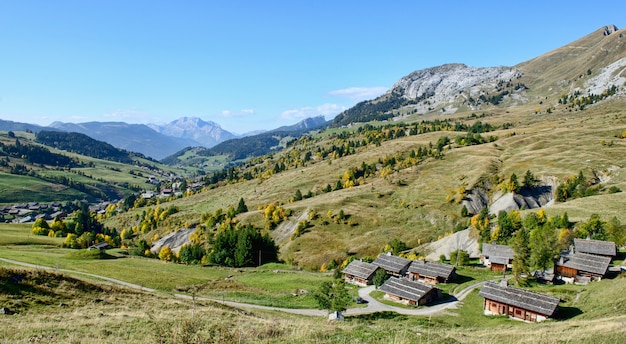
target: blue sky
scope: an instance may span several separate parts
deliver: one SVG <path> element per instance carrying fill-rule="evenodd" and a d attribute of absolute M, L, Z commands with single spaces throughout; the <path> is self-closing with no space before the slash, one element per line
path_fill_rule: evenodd
<path fill-rule="evenodd" d="M 113 0 L 55 1 L 0 1 L 0 119 L 46 125 L 53 122 L 122 121 L 130 123 L 165 123 L 183 116 L 196 117 L 217 122 L 227 130 L 238 133 L 293 124 L 306 117 L 325 115 L 327 119 L 362 100 L 371 99 L 385 92 L 395 81 L 415 70 L 456 62 L 479 67 L 517 64 L 559 47 L 609 24 L 624 25 L 620 20 L 626 12 L 626 3 L 618 1 L 596 5 L 586 1 L 286 1 L 117 1 Z"/>

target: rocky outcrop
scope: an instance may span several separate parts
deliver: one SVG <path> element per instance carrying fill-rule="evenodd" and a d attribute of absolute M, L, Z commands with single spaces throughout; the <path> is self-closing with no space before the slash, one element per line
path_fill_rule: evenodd
<path fill-rule="evenodd" d="M 173 252 L 177 254 L 182 246 L 189 243 L 189 237 L 197 230 L 194 228 L 185 228 L 169 234 L 154 243 L 150 250 L 152 254 L 158 255 L 162 247 L 165 246 L 169 247 Z"/>
<path fill-rule="evenodd" d="M 387 93 L 392 94 L 400 94 L 410 100 L 428 100 L 428 106 L 434 108 L 440 105 L 446 105 L 454 101 L 459 97 L 471 97 L 478 98 L 483 93 L 496 92 L 499 85 L 521 77 L 522 73 L 519 69 L 508 67 L 492 67 L 484 68 L 470 67 L 463 64 L 447 64 L 445 65 L 415 71 L 396 82 Z"/>
<path fill-rule="evenodd" d="M 603 35 L 606 36 L 607 36 L 619 30 L 615 25 L 607 25 L 609 26 L 605 26 L 604 29 Z"/>
<path fill-rule="evenodd" d="M 466 207 L 466 208 L 470 214 L 477 214 L 485 207 L 489 207 L 489 195 L 484 189 L 480 188 L 474 188 L 466 195 L 462 201 L 462 205 Z"/>
<path fill-rule="evenodd" d="M 545 177 L 535 187 L 524 187 L 517 193 L 510 192 L 504 193 L 499 191 L 494 193 L 492 197 L 489 197 L 489 193 L 485 188 L 479 187 L 473 188 L 465 197 L 461 204 L 465 206 L 470 214 L 477 214 L 485 207 L 489 207 L 489 214 L 497 214 L 502 210 L 507 211 L 525 209 L 534 209 L 549 206 L 554 202 L 554 192 L 557 186 L 557 182 L 555 178 L 551 177 Z"/>
<path fill-rule="evenodd" d="M 494 196 L 494 200 L 489 209 L 489 213 L 496 215 L 501 211 L 505 211 L 525 209 L 535 209 L 551 205 L 554 200 L 552 187 L 546 186 L 542 186 L 529 189 L 525 189 L 518 193 L 509 192 L 507 193 L 499 193 Z"/>
<path fill-rule="evenodd" d="M 425 257 L 431 261 L 437 261 L 441 255 L 445 255 L 448 260 L 450 256 L 450 253 L 456 250 L 463 250 L 468 252 L 470 257 L 473 258 L 479 257 L 480 253 L 479 246 L 476 238 L 471 238 L 469 229 L 465 229 L 426 245 L 425 249 L 428 253 Z"/>
<path fill-rule="evenodd" d="M 618 86 L 617 91 L 620 95 L 626 92 L 623 87 L 618 87 L 626 84 L 626 77 L 623 75 L 626 70 L 626 58 L 622 58 L 603 68 L 591 78 L 584 83 L 584 89 L 579 90 L 588 95 L 593 94 L 598 95 L 603 93 L 608 89 L 614 86 Z"/>

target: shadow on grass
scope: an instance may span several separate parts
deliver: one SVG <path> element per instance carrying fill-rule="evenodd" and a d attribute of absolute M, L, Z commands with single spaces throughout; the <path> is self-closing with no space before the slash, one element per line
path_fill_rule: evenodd
<path fill-rule="evenodd" d="M 568 320 L 576 316 L 583 314 L 583 313 L 579 308 L 573 307 L 565 307 L 559 306 L 559 307 L 556 313 L 553 318 L 556 320 Z"/>
<path fill-rule="evenodd" d="M 458 284 L 460 285 L 475 280 L 473 277 L 462 275 L 457 274 L 453 282 Z"/>
<path fill-rule="evenodd" d="M 427 304 L 427 306 L 432 306 L 449 303 L 451 302 L 458 301 L 458 299 L 454 296 L 444 292 L 442 292 L 440 297 L 436 300 Z"/>
<path fill-rule="evenodd" d="M 384 311 L 382 312 L 350 316 L 349 318 L 359 320 L 378 320 L 382 319 L 387 320 L 404 320 L 408 319 L 408 316 L 400 314 L 395 312 L 389 311 Z"/>

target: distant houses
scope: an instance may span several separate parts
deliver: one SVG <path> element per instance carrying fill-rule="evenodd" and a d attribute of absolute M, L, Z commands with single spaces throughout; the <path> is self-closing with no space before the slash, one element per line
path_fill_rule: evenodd
<path fill-rule="evenodd" d="M 425 305 L 437 299 L 440 295 L 440 290 L 430 285 L 407 279 L 398 277 L 390 277 L 384 284 L 379 287 L 379 290 L 385 292 L 385 298 L 409 305 Z"/>
<path fill-rule="evenodd" d="M 546 295 L 508 286 L 506 281 L 500 284 L 489 282 L 483 286 L 478 295 L 484 298 L 484 304 L 483 306 L 485 315 L 507 315 L 511 318 L 531 322 L 538 322 L 553 317 L 557 310 L 560 299 Z"/>
<path fill-rule="evenodd" d="M 512 268 L 512 263 L 514 255 L 514 250 L 510 246 L 498 244 L 492 244 L 484 243 L 482 246 L 482 253 L 480 257 L 480 260 L 482 264 L 488 267 L 493 271 L 500 272 L 504 272 L 508 269 Z"/>
<path fill-rule="evenodd" d="M 342 272 L 344 276 L 346 283 L 355 284 L 355 285 L 364 286 L 370 285 L 376 272 L 380 267 L 376 265 L 358 260 L 353 260 Z"/>

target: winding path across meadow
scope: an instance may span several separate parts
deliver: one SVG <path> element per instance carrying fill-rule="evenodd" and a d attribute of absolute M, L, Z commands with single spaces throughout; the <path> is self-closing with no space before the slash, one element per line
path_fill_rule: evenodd
<path fill-rule="evenodd" d="M 367 306 L 359 308 L 351 308 L 342 313 L 346 316 L 353 316 L 388 311 L 394 312 L 405 315 L 417 315 L 428 316 L 445 310 L 454 308 L 473 290 L 484 285 L 488 280 L 470 285 L 447 299 L 428 307 L 415 309 L 398 307 L 384 304 L 378 301 L 369 295 L 374 290 L 375 286 L 370 286 L 359 289 L 359 296 L 367 301 Z M 89 273 L 65 269 L 59 269 L 52 267 L 28 263 L 2 258 L 0 258 L 0 261 L 16 265 L 39 269 L 56 271 L 71 274 L 77 274 L 99 279 L 119 285 L 148 292 L 157 292 L 157 290 L 117 279 Z M 216 302 L 222 304 L 232 307 L 246 309 L 259 309 L 277 311 L 309 316 L 327 316 L 328 312 L 323 310 L 315 309 L 299 309 L 274 307 L 229 301 L 200 297 L 195 297 L 195 300 Z M 194 299 L 192 296 L 183 294 L 171 294 L 175 297 L 190 300 Z"/>

